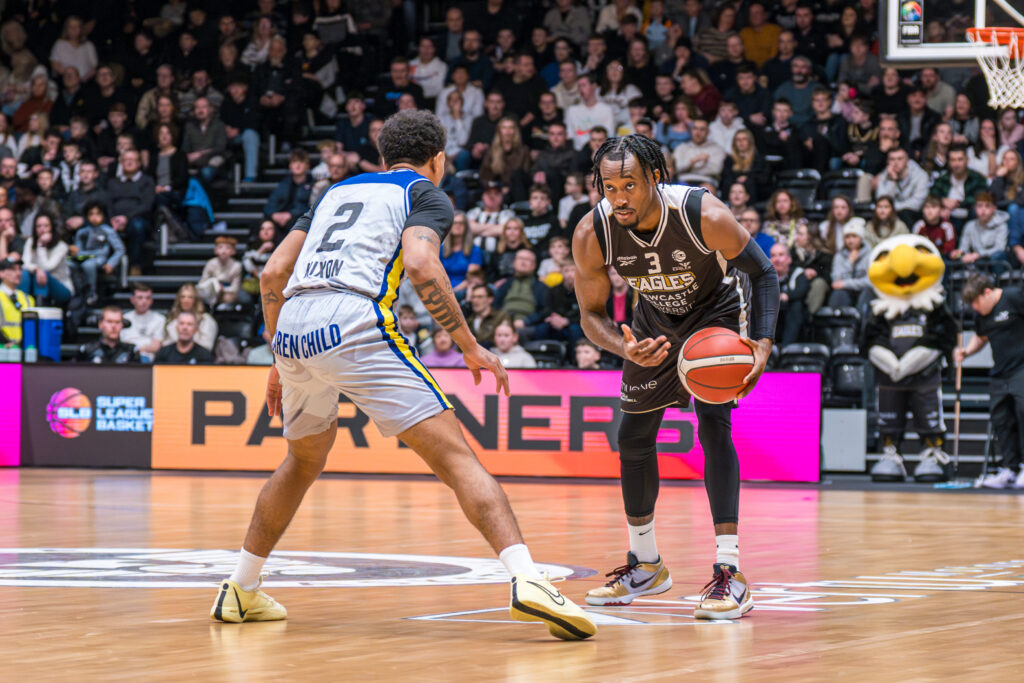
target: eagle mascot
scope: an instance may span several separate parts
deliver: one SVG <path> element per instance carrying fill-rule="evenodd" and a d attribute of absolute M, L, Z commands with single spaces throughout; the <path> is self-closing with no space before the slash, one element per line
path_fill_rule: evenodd
<path fill-rule="evenodd" d="M 919 482 L 945 481 L 948 477 L 945 466 L 951 460 L 943 448 L 945 432 L 941 406 L 941 383 L 942 361 L 950 356 L 955 346 L 958 331 L 956 322 L 945 302 L 941 282 L 945 267 L 940 253 L 931 241 L 921 236 L 904 234 L 885 239 L 872 250 L 868 276 L 877 297 L 872 303 L 872 314 L 865 325 L 864 344 L 869 360 L 877 369 L 879 435 L 883 443 L 883 456 L 870 471 L 873 481 L 905 481 L 907 474 L 900 452 L 908 410 L 913 417 L 915 426 L 924 447 L 913 477 Z"/>

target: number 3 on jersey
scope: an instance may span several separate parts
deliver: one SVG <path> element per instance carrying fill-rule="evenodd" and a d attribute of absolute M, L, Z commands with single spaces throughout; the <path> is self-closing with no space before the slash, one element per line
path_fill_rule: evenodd
<path fill-rule="evenodd" d="M 655 252 L 647 252 L 644 256 L 650 262 L 649 274 L 661 273 L 661 268 L 659 254 Z"/>
<path fill-rule="evenodd" d="M 332 224 L 326 229 L 316 253 L 331 252 L 339 250 L 344 242 L 344 236 L 335 237 L 337 233 L 343 232 L 353 226 L 357 220 L 364 207 L 363 202 L 351 202 L 340 205 L 335 213 L 335 217 L 345 217 L 339 221 Z"/>

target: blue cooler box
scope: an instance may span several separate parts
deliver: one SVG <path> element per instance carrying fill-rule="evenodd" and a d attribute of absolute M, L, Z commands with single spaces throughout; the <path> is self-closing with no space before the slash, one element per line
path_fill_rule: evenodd
<path fill-rule="evenodd" d="M 35 347 L 38 351 L 38 356 L 58 363 L 61 358 L 61 346 L 63 323 L 63 312 L 60 308 L 46 307 L 38 307 L 25 310 L 34 313 L 38 321 L 30 315 L 23 318 L 23 344 L 26 350 Z"/>

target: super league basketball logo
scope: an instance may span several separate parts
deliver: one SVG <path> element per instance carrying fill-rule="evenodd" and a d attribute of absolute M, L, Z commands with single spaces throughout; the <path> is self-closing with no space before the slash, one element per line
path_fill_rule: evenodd
<path fill-rule="evenodd" d="M 0 548 L 0 586 L 50 586 L 92 588 L 207 588 L 232 573 L 238 552 L 219 549 L 87 548 Z M 500 560 L 458 557 L 328 552 L 275 551 L 265 566 L 270 573 L 264 587 L 380 587 L 489 584 L 507 583 L 508 575 Z M 580 578 L 597 574 L 593 569 L 538 563 L 539 569 L 554 578 Z"/>
<path fill-rule="evenodd" d="M 52 431 L 59 436 L 66 438 L 76 438 L 89 427 L 93 415 L 92 404 L 88 397 L 77 388 L 69 387 L 60 390 L 52 395 L 46 407 L 46 420 Z"/>

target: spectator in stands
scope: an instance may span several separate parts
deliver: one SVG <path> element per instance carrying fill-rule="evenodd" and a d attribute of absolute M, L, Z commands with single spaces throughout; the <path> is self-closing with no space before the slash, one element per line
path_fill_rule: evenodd
<path fill-rule="evenodd" d="M 736 70 L 736 85 L 724 92 L 724 100 L 734 102 L 740 116 L 749 128 L 763 127 L 767 125 L 770 119 L 773 103 L 770 92 L 757 83 L 756 72 L 751 65 L 739 65 Z"/>
<path fill-rule="evenodd" d="M 576 149 L 581 150 L 586 146 L 590 131 L 597 126 L 601 126 L 607 131 L 614 131 L 616 127 L 615 122 L 615 114 L 611 107 L 598 99 L 598 85 L 593 75 L 586 73 L 578 76 L 577 83 L 582 102 L 567 109 L 565 121 L 567 129 Z"/>
<path fill-rule="evenodd" d="M 764 155 L 781 157 L 783 167 L 791 169 L 801 168 L 804 148 L 799 135 L 799 130 L 792 116 L 793 111 L 790 103 L 784 99 L 778 99 L 772 107 L 772 122 L 766 126 L 753 128 L 758 150 Z"/>
<path fill-rule="evenodd" d="M 32 115 L 38 113 L 50 114 L 55 102 L 50 97 L 47 88 L 48 80 L 45 74 L 37 74 L 32 77 L 29 97 L 23 101 L 13 113 L 11 121 L 14 129 L 21 134 L 27 130 L 29 120 Z"/>
<path fill-rule="evenodd" d="M 966 93 L 958 93 L 955 97 L 952 114 L 948 119 L 948 123 L 952 126 L 954 135 L 953 140 L 954 144 L 972 145 L 978 142 L 980 121 L 974 112 L 973 104 Z"/>
<path fill-rule="evenodd" d="M 550 239 L 561 232 L 560 224 L 556 214 L 553 210 L 550 190 L 546 185 L 535 184 L 530 187 L 529 196 L 529 203 L 530 213 L 524 220 L 524 235 L 538 255 L 545 253 Z"/>
<path fill-rule="evenodd" d="M 914 86 L 907 93 L 906 98 L 907 108 L 899 114 L 898 121 L 901 131 L 902 142 L 914 152 L 915 157 L 919 156 L 926 143 L 931 137 L 934 128 L 941 122 L 942 118 L 938 113 L 928 107 L 925 90 L 920 86 Z"/>
<path fill-rule="evenodd" d="M 269 17 L 263 16 L 254 23 L 251 39 L 242 52 L 241 62 L 250 68 L 254 69 L 266 62 L 269 56 L 271 40 L 276 36 L 276 30 L 273 23 Z"/>
<path fill-rule="evenodd" d="M 189 180 L 188 159 L 184 151 L 175 146 L 178 131 L 170 124 L 157 124 L 157 149 L 150 157 L 150 163 L 146 173 L 155 180 L 155 203 L 159 211 L 171 213 L 174 221 L 187 191 Z"/>
<path fill-rule="evenodd" d="M 410 62 L 411 76 L 412 81 L 421 87 L 424 96 L 432 104 L 441 92 L 444 87 L 448 72 L 448 65 L 441 59 L 437 58 L 437 48 L 434 40 L 428 37 L 423 37 L 419 40 L 417 57 Z"/>
<path fill-rule="evenodd" d="M 981 191 L 976 195 L 975 206 L 976 218 L 967 222 L 964 228 L 958 249 L 951 254 L 952 259 L 959 258 L 963 263 L 971 264 L 982 259 L 1002 262 L 1007 260 L 1008 232 L 1008 213 L 997 210 L 993 195 L 987 191 Z"/>
<path fill-rule="evenodd" d="M 562 276 L 562 283 L 554 287 L 549 288 L 547 294 L 546 307 L 551 313 L 545 318 L 546 330 L 543 325 L 538 326 L 536 333 L 538 338 L 550 338 L 566 342 L 570 345 L 574 345 L 584 335 L 580 323 L 580 311 L 574 288 L 576 268 L 574 261 L 570 258 L 563 263 L 561 270 Z"/>
<path fill-rule="evenodd" d="M 627 80 L 623 64 L 619 59 L 611 59 L 603 69 L 603 78 L 600 85 L 599 94 L 600 100 L 612 107 L 615 120 L 620 125 L 628 122 L 628 111 L 629 103 L 634 99 L 643 97 L 643 94 L 638 87 Z"/>
<path fill-rule="evenodd" d="M 626 54 L 625 77 L 643 92 L 648 92 L 654 84 L 658 73 L 658 69 L 653 60 L 653 56 L 649 50 L 646 39 L 641 36 L 637 35 L 627 40 L 628 50 Z M 634 25 L 627 19 L 625 25 Z M 599 78 L 599 73 L 594 75 Z"/>
<path fill-rule="evenodd" d="M 466 368 L 463 356 L 454 345 L 450 335 L 444 328 L 438 326 L 432 331 L 431 336 L 433 343 L 433 350 L 421 356 L 421 362 L 427 367 L 456 368 Z"/>
<path fill-rule="evenodd" d="M 831 276 L 833 256 L 827 249 L 818 232 L 805 223 L 797 228 L 791 255 L 794 268 L 802 269 L 803 274 L 810 284 L 806 300 L 807 313 L 812 316 L 824 305 L 831 291 Z"/>
<path fill-rule="evenodd" d="M 153 300 L 153 292 L 151 287 L 145 283 L 137 282 L 132 285 L 132 293 L 130 301 L 133 309 L 123 314 L 123 319 L 129 322 L 129 326 L 122 329 L 120 335 L 121 341 L 134 347 L 143 362 L 152 363 L 155 354 L 162 348 L 165 332 L 166 319 L 164 315 L 152 310 Z"/>
<path fill-rule="evenodd" d="M 260 143 L 260 112 L 254 98 L 250 96 L 247 81 L 243 78 L 232 80 L 227 87 L 228 95 L 220 110 L 220 118 L 223 122 L 227 144 L 241 147 L 243 151 L 243 182 L 255 182 L 258 172 L 259 149 Z"/>
<path fill-rule="evenodd" d="M 936 197 L 929 196 L 925 201 L 922 208 L 922 219 L 916 222 L 913 229 L 914 233 L 932 241 L 944 258 L 951 258 L 951 254 L 955 251 L 957 247 L 955 230 L 952 223 L 947 219 L 943 217 L 943 211 L 941 201 Z"/>
<path fill-rule="evenodd" d="M 475 243 L 488 253 L 493 253 L 502 234 L 504 224 L 515 215 L 512 210 L 503 208 L 503 196 L 504 185 L 499 181 L 493 180 L 485 184 L 480 205 L 472 208 L 466 214 L 471 234 Z"/>
<path fill-rule="evenodd" d="M 562 232 L 567 228 L 568 220 L 573 208 L 578 205 L 587 201 L 587 198 L 584 191 L 584 174 L 576 173 L 565 174 L 564 193 L 558 203 L 557 213 Z"/>
<path fill-rule="evenodd" d="M 657 141 L 666 146 L 673 152 L 678 146 L 691 140 L 692 136 L 691 130 L 693 118 L 700 114 L 690 99 L 685 96 L 679 96 L 672 104 L 668 113 L 663 114 L 658 128 Z"/>
<path fill-rule="evenodd" d="M 710 121 L 716 117 L 721 96 L 718 90 L 711 82 L 703 70 L 690 68 L 683 71 L 680 76 L 680 84 L 683 95 L 690 99 L 697 109 L 700 115 Z"/>
<path fill-rule="evenodd" d="M 956 92 L 954 88 L 941 80 L 938 69 L 931 67 L 924 67 L 918 74 L 919 81 L 926 94 L 928 107 L 945 119 L 952 115 L 956 97 Z"/>
<path fill-rule="evenodd" d="M 62 159 L 57 169 L 51 169 L 59 179 L 62 188 L 66 191 L 71 191 L 77 188 L 79 167 L 82 161 L 82 152 L 78 143 L 72 140 L 67 140 L 62 147 Z"/>
<path fill-rule="evenodd" d="M 402 305 L 398 307 L 397 324 L 397 329 L 399 333 L 405 340 L 409 347 L 415 350 L 418 355 L 427 352 L 432 346 L 432 341 L 429 334 L 429 330 L 421 325 L 412 306 L 408 305 Z"/>
<path fill-rule="evenodd" d="M 479 177 L 481 182 L 486 183 L 496 179 L 510 189 L 510 195 L 513 201 L 523 200 L 526 195 L 525 187 L 527 174 L 531 159 L 529 150 L 523 143 L 519 126 L 514 118 L 507 116 L 499 120 L 495 133 L 489 148 L 483 157 Z"/>
<path fill-rule="evenodd" d="M 489 91 L 494 77 L 494 70 L 491 61 L 483 51 L 482 39 L 479 32 L 475 30 L 468 30 L 463 34 L 461 54 L 448 63 L 453 71 L 458 66 L 465 67 L 469 75 L 470 82 L 478 88 Z"/>
<path fill-rule="evenodd" d="M 987 190 L 988 184 L 984 176 L 968 168 L 966 149 L 959 145 L 950 149 L 948 161 L 949 168 L 937 177 L 931 187 L 930 194 L 939 197 L 942 202 L 944 211 L 955 227 L 963 226 L 975 204 L 977 193 Z"/>
<path fill-rule="evenodd" d="M 718 116 L 710 123 L 709 132 L 709 139 L 724 150 L 731 150 L 733 139 L 736 133 L 742 130 L 746 130 L 744 122 L 739 116 L 739 111 L 736 103 L 728 100 L 724 100 L 719 104 Z"/>
<path fill-rule="evenodd" d="M 190 120 L 186 125 L 181 150 L 186 154 L 190 167 L 199 171 L 199 175 L 204 183 L 210 183 L 217 175 L 219 170 L 224 163 L 227 146 L 227 138 L 225 125 L 217 114 L 211 102 L 204 96 L 195 100 L 194 111 L 194 120 Z"/>
<path fill-rule="evenodd" d="M 124 342 L 121 338 L 124 328 L 123 312 L 116 306 L 107 306 L 103 308 L 98 326 L 100 330 L 100 338 L 93 342 L 81 346 L 78 351 L 76 360 L 80 362 L 87 362 L 95 364 L 113 364 L 136 363 L 141 360 L 136 349 L 132 344 Z"/>
<path fill-rule="evenodd" d="M 21 134 L 18 140 L 16 149 L 14 150 L 15 156 L 20 162 L 28 149 L 32 148 L 37 148 L 42 145 L 45 134 L 48 128 L 48 118 L 46 114 L 42 112 L 38 112 L 30 117 L 27 131 Z M 24 175 L 21 170 L 21 165 L 19 162 L 19 175 Z"/>
<path fill-rule="evenodd" d="M 94 134 L 100 133 L 105 125 L 105 119 L 112 105 L 116 103 L 123 104 L 129 117 L 134 119 L 135 113 L 135 98 L 131 92 L 119 86 L 112 67 L 104 63 L 97 69 L 95 80 L 87 90 L 86 98 L 85 115 Z"/>
<path fill-rule="evenodd" d="M 538 75 L 533 55 L 523 53 L 515 57 L 513 70 L 511 77 L 495 78 L 493 90 L 502 93 L 509 113 L 515 116 L 519 124 L 524 126 L 529 124 L 533 117 L 533 112 L 541 95 L 548 91 L 547 83 Z M 578 98 L 578 92 L 571 92 L 575 87 L 575 64 L 570 61 L 572 71 L 571 86 L 567 91 L 564 81 L 562 89 L 555 88 L 556 100 L 560 96 Z"/>
<path fill-rule="evenodd" d="M 578 47 L 582 47 L 591 33 L 591 19 L 586 9 L 575 5 L 574 0 L 556 0 L 555 5 L 544 16 L 543 25 L 547 30 L 552 40 L 559 37 L 565 37 Z"/>
<path fill-rule="evenodd" d="M 780 294 L 780 306 L 778 326 L 780 348 L 800 340 L 800 334 L 807 319 L 806 299 L 810 289 L 810 283 L 801 269 L 793 269 L 790 249 L 783 244 L 777 243 L 770 248 L 770 260 L 779 278 Z"/>
<path fill-rule="evenodd" d="M 896 215 L 894 200 L 888 196 L 881 196 L 876 200 L 872 219 L 865 225 L 865 236 L 868 246 L 872 248 L 883 240 L 895 235 L 909 234 L 909 227 Z"/>
<path fill-rule="evenodd" d="M 107 223 L 104 207 L 95 200 L 84 205 L 83 212 L 87 222 L 74 233 L 74 244 L 69 251 L 76 259 L 72 264 L 81 274 L 84 280 L 83 294 L 87 306 L 94 306 L 98 301 L 98 281 L 100 272 L 110 277 L 125 256 L 125 247 L 118 233 Z"/>
<path fill-rule="evenodd" d="M 827 218 L 819 224 L 819 232 L 828 250 L 834 252 L 840 252 L 844 243 L 847 226 L 857 226 L 863 233 L 867 227 L 864 219 L 855 215 L 852 202 L 849 198 L 843 195 L 838 195 L 832 198 Z M 862 236 L 870 249 L 870 244 L 865 235 Z"/>
<path fill-rule="evenodd" d="M 309 199 L 312 188 L 312 179 L 309 173 L 309 155 L 302 149 L 294 149 L 289 156 L 289 177 L 282 179 L 275 188 L 267 200 L 263 211 L 265 216 L 273 220 L 280 229 L 288 229 L 295 220 L 309 209 Z"/>
<path fill-rule="evenodd" d="M 730 187 L 736 183 L 743 184 L 752 200 L 757 200 L 771 193 L 771 171 L 762 154 L 757 149 L 754 136 L 749 130 L 741 130 L 734 135 L 730 153 L 724 162 L 721 183 L 721 187 Z"/>
<path fill-rule="evenodd" d="M 1017 111 L 1012 109 L 1004 109 L 999 112 L 997 119 L 999 139 L 999 143 L 1000 147 L 1014 147 L 1022 140 L 1024 140 L 1024 124 L 1021 124 L 1018 119 Z"/>
<path fill-rule="evenodd" d="M 93 77 L 98 65 L 98 59 L 95 47 L 87 38 L 83 26 L 83 22 L 78 16 L 70 15 L 65 18 L 60 38 L 53 46 L 49 56 L 51 68 L 56 73 L 62 73 L 66 67 L 75 67 L 81 75 L 82 81 L 89 81 Z"/>
<path fill-rule="evenodd" d="M 674 76 L 667 74 L 658 74 L 655 78 L 655 86 L 653 96 L 648 96 L 648 101 L 647 105 L 652 117 L 662 120 L 666 114 L 671 115 L 674 104 L 679 94 Z"/>
<path fill-rule="evenodd" d="M 26 242 L 22 256 L 23 270 L 21 288 L 35 298 L 41 305 L 49 304 L 64 306 L 72 298 L 73 288 L 69 267 L 66 258 L 69 252 L 68 245 L 60 237 L 57 219 L 52 214 L 40 213 L 35 216 L 31 235 Z"/>
<path fill-rule="evenodd" d="M 941 122 L 935 126 L 931 138 L 926 145 L 920 157 L 920 165 L 929 175 L 932 181 L 948 169 L 948 155 L 952 145 L 953 137 L 952 127 L 947 122 Z"/>
<path fill-rule="evenodd" d="M 559 81 L 550 89 L 555 98 L 556 106 L 564 110 L 579 103 L 581 99 L 577 85 L 578 69 L 576 62 L 571 59 L 567 59 L 558 65 Z M 601 97 L 602 101 L 607 101 L 602 93 Z M 539 100 L 540 92 L 537 97 Z"/>
<path fill-rule="evenodd" d="M 728 207 L 738 221 L 740 215 L 749 208 L 751 208 L 751 197 L 745 186 L 741 183 L 733 183 L 729 186 L 726 201 Z"/>
<path fill-rule="evenodd" d="M 100 167 L 106 169 L 116 162 L 118 154 L 117 149 L 117 140 L 121 135 L 128 134 L 132 136 L 136 148 L 142 147 L 137 140 L 137 131 L 128 124 L 129 120 L 123 102 L 114 102 L 107 113 L 106 124 L 101 132 L 95 136 L 96 145 L 92 144 L 84 118 L 77 116 L 71 118 L 71 140 L 76 139 L 75 132 L 83 129 L 82 136 L 79 140 L 83 158 L 99 161 Z"/>
<path fill-rule="evenodd" d="M 502 312 L 493 307 L 494 295 L 487 285 L 480 284 L 472 287 L 469 291 L 468 299 L 472 310 L 466 319 L 478 342 L 489 346 L 493 344 L 494 330 L 503 316 Z"/>
<path fill-rule="evenodd" d="M 156 85 L 142 94 L 136 109 L 135 122 L 138 129 L 146 129 L 156 117 L 157 98 L 161 95 L 174 97 L 174 72 L 172 66 L 168 64 L 161 64 L 156 71 Z M 65 88 L 68 82 L 65 78 Z"/>
<path fill-rule="evenodd" d="M 467 272 L 472 266 L 483 267 L 483 251 L 473 243 L 473 239 L 468 233 L 468 222 L 465 214 L 458 212 L 454 217 L 451 229 L 442 246 L 441 253 L 441 261 L 454 289 L 458 290 L 465 288 L 463 284 Z"/>
<path fill-rule="evenodd" d="M 513 369 L 533 369 L 537 367 L 536 361 L 519 343 L 519 335 L 510 316 L 504 316 L 495 327 L 494 334 L 494 345 L 493 350 L 506 368 Z"/>
<path fill-rule="evenodd" d="M 155 355 L 154 362 L 158 364 L 211 364 L 214 360 L 212 353 L 205 347 L 197 342 L 197 322 L 197 316 L 195 312 L 185 310 L 179 312 L 174 320 L 174 338 L 173 343 L 163 346 Z"/>
<path fill-rule="evenodd" d="M 576 368 L 580 370 L 600 370 L 601 351 L 599 347 L 588 339 L 584 338 L 576 342 L 574 349 Z"/>
<path fill-rule="evenodd" d="M 0 206 L 0 260 L 11 258 L 16 256 L 20 266 L 20 257 L 24 250 L 25 240 L 19 235 L 13 211 L 9 208 L 5 206 Z"/>
<path fill-rule="evenodd" d="M 560 235 L 552 238 L 549 244 L 549 257 L 542 260 L 537 270 L 537 277 L 545 286 L 553 286 L 561 280 L 561 268 L 571 255 L 571 240 L 569 236 Z"/>
<path fill-rule="evenodd" d="M 714 63 L 707 69 L 705 78 L 715 89 L 715 93 L 722 93 L 736 85 L 736 73 L 738 68 L 743 65 L 754 65 L 745 56 L 744 43 L 739 35 L 732 35 L 726 41 L 726 57 Z M 680 72 L 680 78 L 687 72 L 703 73 L 705 70 L 694 67 L 689 67 Z"/>
<path fill-rule="evenodd" d="M 450 64 L 455 59 L 461 55 L 464 32 L 464 14 L 458 6 L 452 6 L 447 9 L 445 16 L 445 30 L 436 37 L 434 41 L 438 48 L 441 58 Z"/>
<path fill-rule="evenodd" d="M 855 306 L 863 313 L 872 296 L 871 286 L 867 274 L 870 263 L 870 250 L 865 243 L 863 227 L 852 223 L 844 228 L 842 249 L 836 253 L 832 263 L 832 291 L 827 304 L 833 308 Z"/>
<path fill-rule="evenodd" d="M 34 298 L 19 289 L 22 278 L 22 265 L 17 254 L 12 254 L 0 260 L 0 336 L 4 341 L 20 344 L 22 337 L 22 311 L 35 305 Z"/>
<path fill-rule="evenodd" d="M 105 208 L 108 204 L 107 192 L 98 186 L 99 172 L 97 166 L 94 161 L 84 160 L 79 166 L 79 183 L 77 188 L 67 194 L 62 206 L 62 213 L 65 220 L 64 224 L 66 229 L 72 233 L 85 225 L 84 208 L 89 202 L 96 202 Z"/>
<path fill-rule="evenodd" d="M 293 66 L 287 58 L 285 40 L 278 36 L 271 38 L 268 58 L 254 70 L 252 82 L 254 91 L 259 94 L 259 103 L 265 132 L 276 135 L 278 139 L 283 140 L 282 149 L 285 150 L 292 145 L 301 131 L 302 119 L 299 98 L 294 97 L 296 75 Z"/>
<path fill-rule="evenodd" d="M 614 32 L 619 30 L 621 21 L 625 16 L 630 15 L 638 22 L 643 22 L 643 13 L 637 8 L 632 0 L 614 0 L 614 2 L 606 4 L 597 14 L 597 22 L 594 28 L 594 32 L 598 34 L 602 34 L 609 31 Z"/>
<path fill-rule="evenodd" d="M 886 168 L 877 183 L 877 194 L 893 197 L 898 215 L 907 225 L 914 224 L 929 193 L 929 176 L 915 161 L 911 160 L 909 152 L 903 146 L 889 149 Z"/>
<path fill-rule="evenodd" d="M 761 68 L 762 84 L 769 92 L 773 92 L 785 82 L 791 79 L 792 71 L 792 61 L 796 55 L 797 40 L 793 31 L 787 29 L 780 32 L 778 42 L 778 49 L 776 55 L 765 63 Z"/>
<path fill-rule="evenodd" d="M 858 166 L 867 147 L 850 148 L 847 134 L 848 124 L 844 118 L 832 112 L 833 98 L 832 93 L 827 87 L 819 86 L 814 89 L 812 96 L 812 119 L 802 126 L 799 134 L 807 151 L 808 165 L 822 173 L 839 168 L 839 158 L 847 154 L 852 155 L 855 159 L 843 159 L 849 166 Z M 865 117 L 869 125 L 871 117 Z"/>
<path fill-rule="evenodd" d="M 413 96 L 418 106 L 424 106 L 424 93 L 422 87 L 411 80 L 411 69 L 409 61 L 403 56 L 392 58 L 388 77 L 381 80 L 378 84 L 378 91 L 374 105 L 374 114 L 380 118 L 385 118 L 397 110 L 399 98 L 404 94 L 409 94 Z"/>
<path fill-rule="evenodd" d="M 16 206 L 19 192 L 19 180 L 17 176 L 17 162 L 11 157 L 0 159 L 0 205 Z M 59 160 L 55 158 L 51 160 L 45 160 L 39 167 L 36 173 L 44 167 L 48 167 L 54 171 L 55 175 L 59 175 Z"/>
<path fill-rule="evenodd" d="M 59 225 L 62 221 L 61 212 L 61 207 L 65 194 L 56 179 L 55 170 L 46 168 L 36 174 L 34 193 L 29 195 L 29 199 L 35 196 L 31 204 L 23 207 L 20 226 L 22 234 L 31 234 L 36 216 L 41 213 L 48 213 Z"/>
<path fill-rule="evenodd" d="M 536 274 L 538 260 L 534 252 L 528 248 L 522 248 L 515 251 L 512 276 L 505 279 L 495 292 L 494 305 L 513 320 L 515 330 L 530 338 L 537 336 L 537 328 L 548 316 L 551 311 L 546 308 L 548 287 L 538 279 Z"/>
<path fill-rule="evenodd" d="M 243 256 L 242 264 L 244 273 L 242 289 L 253 297 L 259 296 L 259 278 L 262 271 L 280 240 L 277 226 L 271 219 L 263 219 L 253 234 L 248 247 Z"/>
<path fill-rule="evenodd" d="M 726 154 L 724 149 L 708 139 L 710 124 L 706 118 L 698 117 L 691 122 L 691 140 L 677 146 L 673 152 L 677 177 L 680 182 L 692 185 L 708 182 L 712 182 L 717 186 L 721 178 Z"/>
<path fill-rule="evenodd" d="M 210 68 L 210 78 L 213 85 L 221 92 L 225 92 L 231 82 L 240 79 L 248 80 L 250 73 L 250 69 L 239 62 L 240 49 L 231 43 L 224 43 L 218 47 L 218 61 Z"/>
<path fill-rule="evenodd" d="M 739 34 L 743 42 L 745 55 L 750 60 L 759 68 L 776 55 L 778 48 L 778 39 L 782 29 L 776 24 L 769 22 L 765 4 L 762 0 L 756 0 L 747 6 L 747 21 L 746 25 Z"/>
<path fill-rule="evenodd" d="M 481 162 L 493 143 L 497 129 L 498 122 L 504 116 L 505 108 L 504 97 L 498 92 L 489 92 L 484 103 L 484 113 L 476 117 L 473 121 L 467 143 L 472 159 Z"/>
<path fill-rule="evenodd" d="M 760 216 L 756 209 L 747 206 L 738 213 L 737 220 L 743 228 L 747 230 L 751 238 L 764 252 L 767 257 L 770 253 L 771 246 L 775 243 L 775 239 L 770 235 L 761 230 L 761 221 Z M 734 188 L 743 188 L 742 184 L 734 184 Z"/>
<path fill-rule="evenodd" d="M 114 230 L 125 235 L 128 249 L 129 261 L 133 274 L 141 274 L 144 244 L 152 229 L 151 218 L 155 200 L 155 184 L 152 178 L 142 173 L 139 152 L 135 150 L 127 150 L 121 156 L 121 171 L 107 182 L 107 192 L 109 197 L 111 218 L 110 223 Z"/>
<path fill-rule="evenodd" d="M 470 82 L 469 69 L 464 65 L 454 65 L 451 69 L 451 84 L 443 88 L 437 98 L 436 113 L 440 118 L 446 113 L 448 105 L 448 96 L 452 91 L 457 91 L 462 95 L 464 112 L 471 120 L 484 113 L 484 93 L 480 87 Z"/>
<path fill-rule="evenodd" d="M 767 203 L 766 212 L 766 220 L 762 225 L 762 230 L 775 240 L 788 246 L 792 244 L 796 230 L 799 225 L 807 223 L 802 206 L 797 198 L 788 189 L 779 189 L 772 194 Z"/>
<path fill-rule="evenodd" d="M 577 152 L 569 142 L 567 130 L 564 124 L 560 121 L 553 121 L 548 125 L 546 133 L 547 141 L 534 156 L 534 161 L 531 171 L 533 183 L 546 185 L 552 189 L 564 186 L 567 178 L 573 173 L 576 166 Z"/>
<path fill-rule="evenodd" d="M 224 94 L 212 86 L 208 71 L 204 68 L 199 68 L 191 74 L 191 86 L 180 95 L 178 102 L 180 115 L 187 118 L 193 115 L 193 108 L 199 98 L 205 98 L 214 112 L 220 109 L 224 99 Z"/>
<path fill-rule="evenodd" d="M 710 64 L 725 58 L 727 54 L 726 42 L 729 37 L 736 34 L 736 8 L 729 3 L 722 3 L 716 7 L 711 16 L 710 24 L 701 29 L 693 40 L 694 48 L 704 56 Z"/>
<path fill-rule="evenodd" d="M 990 182 L 994 183 L 996 174 L 1001 163 L 1005 158 L 1004 150 L 998 147 L 997 142 L 996 123 L 990 119 L 985 119 L 979 122 L 975 140 L 968 147 L 968 166 L 986 177 Z M 954 133 L 954 141 L 959 137 Z"/>
<path fill-rule="evenodd" d="M 221 303 L 233 303 L 237 301 L 241 289 L 242 271 L 242 265 L 236 258 L 237 241 L 231 236 L 220 236 L 216 238 L 214 250 L 215 256 L 207 261 L 197 286 L 197 290 L 202 300 L 210 309 L 214 309 Z"/>
<path fill-rule="evenodd" d="M 360 91 L 354 91 L 349 93 L 345 103 L 345 113 L 339 117 L 336 128 L 335 137 L 337 150 L 345 153 L 352 164 L 358 164 L 359 156 L 359 150 L 369 142 L 369 126 L 374 117 L 366 112 L 367 105 Z"/>
<path fill-rule="evenodd" d="M 814 82 L 812 78 L 813 64 L 811 60 L 802 55 L 798 55 L 792 59 L 791 68 L 791 79 L 785 82 L 774 91 L 775 104 L 783 100 L 787 101 L 791 108 L 791 121 L 797 127 L 801 126 L 812 118 L 812 94 L 814 90 Z"/>
<path fill-rule="evenodd" d="M 849 83 L 862 93 L 869 93 L 881 83 L 881 68 L 877 57 L 870 52 L 870 38 L 863 34 L 855 34 L 850 39 L 849 53 L 842 58 L 839 68 L 838 80 Z"/>
<path fill-rule="evenodd" d="M 188 283 L 181 286 L 178 291 L 174 302 L 167 316 L 167 321 L 165 327 L 165 345 L 177 342 L 180 329 L 178 325 L 178 320 L 182 314 L 189 314 L 195 319 L 188 338 L 208 351 L 213 349 L 218 333 L 218 326 L 214 318 L 208 313 L 195 285 Z"/>
<path fill-rule="evenodd" d="M 882 72 L 880 84 L 870 91 L 871 100 L 875 103 L 877 114 L 901 115 L 908 110 L 908 99 L 909 89 L 900 76 L 899 71 L 894 68 L 887 68 Z"/>
<path fill-rule="evenodd" d="M 517 252 L 522 249 L 532 249 L 532 246 L 525 236 L 523 220 L 516 215 L 506 221 L 503 228 L 495 250 L 490 254 L 489 273 L 489 279 L 494 280 L 499 288 L 507 278 L 514 276 L 514 263 Z"/>

